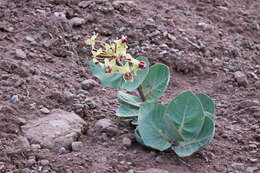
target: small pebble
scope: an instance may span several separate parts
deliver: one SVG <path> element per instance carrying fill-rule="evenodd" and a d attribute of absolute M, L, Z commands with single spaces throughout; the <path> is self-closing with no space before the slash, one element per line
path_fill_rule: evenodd
<path fill-rule="evenodd" d="M 27 167 L 31 167 L 36 163 L 35 159 L 30 159 L 26 161 L 26 165 Z"/>
<path fill-rule="evenodd" d="M 25 148 L 29 148 L 30 146 L 30 144 L 27 138 L 23 136 L 19 136 L 18 139 L 18 145 L 20 145 Z"/>
<path fill-rule="evenodd" d="M 71 101 L 72 100 L 74 95 L 69 91 L 66 91 L 65 94 L 65 100 L 67 101 Z"/>
<path fill-rule="evenodd" d="M 88 79 L 81 82 L 81 88 L 85 90 L 89 90 L 96 86 L 97 85 L 98 85 L 96 81 L 91 79 Z"/>
<path fill-rule="evenodd" d="M 88 106 L 90 109 L 95 109 L 96 108 L 96 104 L 94 100 L 90 98 L 86 98 L 85 101 L 85 102 Z"/>
<path fill-rule="evenodd" d="M 244 73 L 240 71 L 236 71 L 234 74 L 234 77 L 239 85 L 242 86 L 247 87 L 248 85 L 247 77 Z"/>
<path fill-rule="evenodd" d="M 80 26 L 85 23 L 85 19 L 77 17 L 75 17 L 70 20 L 70 21 L 73 27 L 74 26 Z"/>
<path fill-rule="evenodd" d="M 260 89 L 260 80 L 255 82 L 255 87 L 258 89 Z"/>
<path fill-rule="evenodd" d="M 191 12 L 190 11 L 186 11 L 184 14 L 187 16 L 190 16 L 191 14 Z"/>
<path fill-rule="evenodd" d="M 48 109 L 44 107 L 40 109 L 40 112 L 45 114 L 49 114 L 50 113 L 49 109 Z"/>
<path fill-rule="evenodd" d="M 72 150 L 72 151 L 79 152 L 83 147 L 83 143 L 79 141 L 78 142 L 74 142 L 71 144 Z"/>
<path fill-rule="evenodd" d="M 122 140 L 123 145 L 127 147 L 130 147 L 132 144 L 132 142 L 130 138 L 126 137 L 125 136 Z"/>
<path fill-rule="evenodd" d="M 14 103 L 14 104 L 19 102 L 19 98 L 18 95 L 13 95 L 11 98 L 11 102 Z"/>
<path fill-rule="evenodd" d="M 66 151 L 65 147 L 61 147 L 59 150 L 59 154 L 64 154 Z"/>
<path fill-rule="evenodd" d="M 17 49 L 15 50 L 16 56 L 17 57 L 22 59 L 26 59 L 26 57 L 27 57 L 25 52 L 21 49 Z"/>
<path fill-rule="evenodd" d="M 49 164 L 49 160 L 45 159 L 44 159 L 40 161 L 40 164 L 43 166 L 48 166 Z"/>
<path fill-rule="evenodd" d="M 163 163 L 163 161 L 161 157 L 159 156 L 157 156 L 155 160 L 157 163 Z"/>
<path fill-rule="evenodd" d="M 231 168 L 232 167 L 237 170 L 241 170 L 241 171 L 245 170 L 245 167 L 243 163 L 239 163 L 235 162 L 231 164 Z"/>
<path fill-rule="evenodd" d="M 41 149 L 41 148 L 40 144 L 32 144 L 31 147 L 33 150 Z"/>

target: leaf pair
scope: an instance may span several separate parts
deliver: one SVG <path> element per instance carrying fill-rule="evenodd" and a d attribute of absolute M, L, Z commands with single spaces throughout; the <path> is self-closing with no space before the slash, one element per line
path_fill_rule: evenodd
<path fill-rule="evenodd" d="M 144 104 L 140 109 L 138 120 L 138 125 L 136 133 L 135 133 L 140 142 L 149 147 L 162 151 L 171 148 L 181 157 L 188 156 L 207 145 L 212 139 L 214 135 L 214 104 L 211 99 L 207 96 L 202 94 L 194 94 L 188 91 L 183 93 L 179 95 L 167 105 L 164 105 L 157 103 Z"/>
<path fill-rule="evenodd" d="M 142 84 L 142 90 L 146 98 L 145 104 L 146 103 L 151 103 L 157 101 L 165 91 L 169 81 L 170 77 L 169 71 L 168 67 L 162 64 L 154 64 L 150 69 L 148 74 Z M 117 116 L 127 118 L 137 117 L 138 115 L 140 106 L 143 104 L 139 97 L 138 97 L 119 91 L 118 94 L 118 99 L 121 104 L 117 112 Z"/>

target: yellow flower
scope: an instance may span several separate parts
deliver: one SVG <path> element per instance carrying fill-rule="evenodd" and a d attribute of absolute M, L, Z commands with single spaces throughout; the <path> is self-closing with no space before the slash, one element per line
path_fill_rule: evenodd
<path fill-rule="evenodd" d="M 95 41 L 98 35 L 96 34 L 95 33 L 92 37 L 88 36 L 85 38 L 85 42 L 87 45 L 91 45 L 92 47 L 92 49 L 94 49 L 95 43 Z"/>
<path fill-rule="evenodd" d="M 133 74 L 136 75 L 139 69 L 145 69 L 145 62 L 140 63 L 137 59 L 133 58 L 130 54 L 127 53 L 127 38 L 123 36 L 122 37 L 121 39 L 114 40 L 114 42 L 109 44 L 104 42 L 98 41 L 97 42 L 101 43 L 102 48 L 96 49 L 95 50 L 95 45 L 97 34 L 95 34 L 91 37 L 89 36 L 85 38 L 85 43 L 92 46 L 93 63 L 97 64 L 101 64 L 99 65 L 104 69 L 106 73 L 112 74 L 115 73 L 119 73 L 123 75 L 124 80 L 129 81 L 133 81 Z"/>

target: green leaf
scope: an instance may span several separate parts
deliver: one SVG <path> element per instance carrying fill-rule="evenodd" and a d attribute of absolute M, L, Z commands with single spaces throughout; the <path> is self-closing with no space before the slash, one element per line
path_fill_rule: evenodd
<path fill-rule="evenodd" d="M 206 116 L 209 116 L 214 122 L 215 108 L 214 103 L 207 95 L 200 93 L 196 94 L 195 94 L 199 99 L 203 107 L 204 111 L 206 114 Z"/>
<path fill-rule="evenodd" d="M 151 67 L 149 72 L 142 85 L 143 92 L 146 97 L 147 94 L 146 102 L 151 102 L 155 101 L 161 97 L 161 96 L 164 92 L 165 91 L 170 79 L 169 69 L 166 65 L 160 64 L 156 64 Z"/>
<path fill-rule="evenodd" d="M 179 95 L 173 100 L 171 102 L 168 106 L 168 107 L 167 111 L 170 116 L 170 118 L 173 122 L 174 124 L 177 128 L 178 133 L 182 138 L 184 141 L 193 139 L 195 137 L 199 134 L 202 128 L 204 121 L 204 114 L 202 106 L 199 100 L 192 92 L 188 91 Z"/>
<path fill-rule="evenodd" d="M 210 118 L 206 116 L 204 122 L 203 126 L 199 135 L 198 136 L 191 140 L 178 142 L 178 144 L 177 146 L 173 146 L 172 148 L 176 153 L 178 156 L 183 157 L 189 156 L 195 152 L 203 148 L 210 143 L 214 135 L 215 130 L 214 123 L 211 118 Z"/>
<path fill-rule="evenodd" d="M 121 86 L 122 83 L 124 79 L 123 78 L 121 74 L 117 74 L 115 73 L 111 75 L 112 74 L 105 73 L 104 69 L 102 69 L 102 67 L 98 64 L 93 63 L 93 62 L 91 59 L 90 65 L 91 71 L 93 75 L 99 79 L 104 86 L 109 87 L 115 89 Z"/>
<path fill-rule="evenodd" d="M 131 121 L 131 124 L 137 126 L 138 125 L 138 121 L 139 120 L 135 119 Z"/>
<path fill-rule="evenodd" d="M 125 103 L 121 103 L 119 108 L 118 109 L 116 114 L 118 117 L 127 118 L 137 117 L 139 112 L 139 108 L 135 107 Z"/>
<path fill-rule="evenodd" d="M 140 108 L 139 107 L 141 106 L 142 102 L 139 97 L 125 93 L 121 91 L 119 91 L 118 94 L 118 100 L 119 102 L 128 104 L 134 107 Z"/>
<path fill-rule="evenodd" d="M 138 129 L 140 136 L 142 139 L 144 144 L 149 147 L 162 151 L 170 147 L 171 147 L 171 142 L 174 141 L 176 136 L 178 136 L 177 129 L 170 119 L 169 115 L 167 113 L 166 108 L 164 105 L 157 103 L 145 103 L 140 109 L 138 119 Z"/>
<path fill-rule="evenodd" d="M 134 78 L 133 82 L 123 80 L 122 85 L 122 89 L 127 89 L 125 90 L 131 91 L 135 90 L 140 85 L 141 85 L 147 75 L 149 71 L 149 62 L 147 58 L 143 57 L 138 57 L 140 58 L 136 58 L 140 61 L 145 61 L 146 63 L 146 68 L 142 70 L 138 70 L 137 75 L 136 73 L 136 77 L 133 73 Z"/>
<path fill-rule="evenodd" d="M 141 144 L 144 145 L 144 143 L 142 137 L 141 137 L 139 132 L 138 127 L 136 127 L 135 132 L 136 141 Z"/>

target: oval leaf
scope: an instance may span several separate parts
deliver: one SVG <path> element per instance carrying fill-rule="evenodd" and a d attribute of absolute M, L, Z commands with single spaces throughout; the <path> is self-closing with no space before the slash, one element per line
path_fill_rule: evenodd
<path fill-rule="evenodd" d="M 149 62 L 147 58 L 143 57 L 138 57 L 140 58 L 136 58 L 140 61 L 145 61 L 146 63 L 146 68 L 142 70 L 138 70 L 137 75 L 136 73 L 136 77 L 133 73 L 134 79 L 132 82 L 123 80 L 122 85 L 122 89 L 125 89 L 129 91 L 132 91 L 136 89 L 143 82 L 149 71 Z"/>
<path fill-rule="evenodd" d="M 91 59 L 90 65 L 91 71 L 93 75 L 99 79 L 104 86 L 109 87 L 115 89 L 121 86 L 122 82 L 123 82 L 123 78 L 121 74 L 117 74 L 115 73 L 111 75 L 112 74 L 105 73 L 105 72 L 99 64 L 92 63 L 94 62 Z"/>
<path fill-rule="evenodd" d="M 189 156 L 195 152 L 201 149 L 210 143 L 214 135 L 215 130 L 214 126 L 214 122 L 208 117 L 206 115 L 202 129 L 199 135 L 193 139 L 191 140 L 179 142 L 177 146 L 173 146 L 172 148 L 176 153 L 178 156 L 183 157 Z"/>
<path fill-rule="evenodd" d="M 118 109 L 116 114 L 118 117 L 127 118 L 137 117 L 139 112 L 139 108 L 129 105 L 130 104 L 121 103 L 119 108 Z"/>
<path fill-rule="evenodd" d="M 142 102 L 139 97 L 125 93 L 121 91 L 119 91 L 118 94 L 118 101 L 122 103 L 125 103 L 138 108 L 141 106 Z"/>
<path fill-rule="evenodd" d="M 178 134 L 177 133 L 177 129 L 174 125 L 170 119 L 169 115 L 167 113 L 166 108 L 164 105 L 157 103 L 148 103 L 143 105 L 140 109 L 138 119 L 138 130 L 144 144 L 149 147 L 162 151 L 171 147 L 171 142 L 175 140 L 175 138 Z"/>
<path fill-rule="evenodd" d="M 136 141 L 141 144 L 144 145 L 143 139 L 141 137 L 139 132 L 138 127 L 135 129 L 135 133 Z"/>
<path fill-rule="evenodd" d="M 149 72 L 142 85 L 142 87 L 144 94 L 146 97 L 146 102 L 151 102 L 155 101 L 161 97 L 161 96 L 164 92 L 169 82 L 170 76 L 169 72 L 169 68 L 165 65 L 161 64 L 155 64 L 150 68 Z"/>
<path fill-rule="evenodd" d="M 200 132 L 202 128 L 204 121 L 204 114 L 202 106 L 199 100 L 192 92 L 188 91 L 179 95 L 173 100 L 171 102 L 168 106 L 168 107 L 167 111 L 171 118 L 171 119 L 178 130 L 178 134 L 181 136 L 184 141 L 192 139 L 197 136 Z"/>
<path fill-rule="evenodd" d="M 196 97 L 198 97 L 203 107 L 204 111 L 205 113 L 206 111 L 206 116 L 209 116 L 214 122 L 215 108 L 214 103 L 207 95 L 200 93 L 194 95 L 196 95 Z"/>

